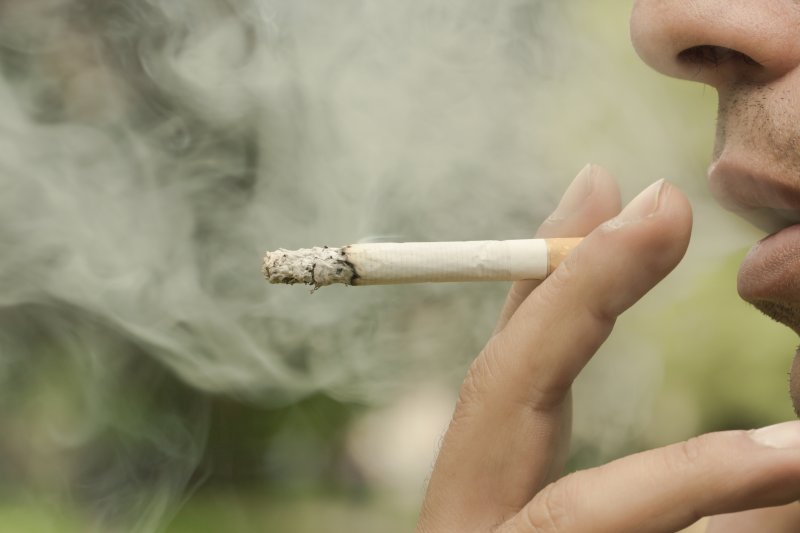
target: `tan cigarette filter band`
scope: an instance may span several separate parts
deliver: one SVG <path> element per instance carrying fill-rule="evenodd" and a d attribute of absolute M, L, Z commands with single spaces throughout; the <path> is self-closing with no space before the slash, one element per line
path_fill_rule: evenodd
<path fill-rule="evenodd" d="M 340 248 L 319 247 L 292 251 L 282 249 L 264 254 L 263 273 L 271 283 L 302 283 L 318 287 L 335 283 L 354 285 L 367 285 L 436 282 L 481 281 L 511 281 L 531 279 L 543 279 L 553 271 L 581 239 L 537 239 L 494 241 L 385 243 L 354 244 Z"/>
<path fill-rule="evenodd" d="M 555 238 L 553 239 L 546 239 L 548 250 L 549 263 L 548 266 L 548 275 L 552 273 L 563 261 L 566 257 L 582 240 L 582 238 Z"/>

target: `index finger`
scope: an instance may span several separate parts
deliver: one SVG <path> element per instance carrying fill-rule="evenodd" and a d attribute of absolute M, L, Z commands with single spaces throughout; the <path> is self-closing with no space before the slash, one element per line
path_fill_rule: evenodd
<path fill-rule="evenodd" d="M 599 165 L 587 164 L 576 176 L 564 194 L 557 208 L 542 224 L 535 233 L 536 238 L 570 237 L 584 237 L 601 223 L 611 218 L 619 213 L 621 200 L 618 186 L 609 172 Z M 541 282 L 537 280 L 527 280 L 513 283 L 510 289 L 494 332 L 502 330 L 524 300 Z"/>

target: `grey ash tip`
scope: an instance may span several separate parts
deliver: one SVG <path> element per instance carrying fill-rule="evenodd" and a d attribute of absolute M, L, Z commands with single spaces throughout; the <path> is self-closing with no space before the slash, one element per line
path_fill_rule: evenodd
<path fill-rule="evenodd" d="M 291 250 L 281 249 L 266 252 L 263 261 L 262 271 L 266 279 L 272 284 L 291 284 L 302 283 L 316 288 L 337 283 L 352 285 L 355 273 L 341 248 L 315 247 L 307 249 Z"/>

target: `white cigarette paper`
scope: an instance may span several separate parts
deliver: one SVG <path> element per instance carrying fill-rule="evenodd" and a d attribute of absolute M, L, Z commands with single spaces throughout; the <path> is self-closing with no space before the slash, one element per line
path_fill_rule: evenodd
<path fill-rule="evenodd" d="M 369 285 L 434 282 L 495 281 L 510 281 L 543 279 L 553 271 L 564 258 L 582 239 L 576 238 L 562 239 L 536 239 L 493 241 L 380 243 L 354 244 L 340 248 L 316 247 L 307 249 L 267 251 L 264 257 L 262 270 L 265 277 L 270 283 L 294 284 L 301 283 L 318 287 L 339 283 L 358 286 Z"/>

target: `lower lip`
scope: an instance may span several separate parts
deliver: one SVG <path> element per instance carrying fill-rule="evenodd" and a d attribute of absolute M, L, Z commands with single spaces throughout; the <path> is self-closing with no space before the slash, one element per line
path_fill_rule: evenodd
<path fill-rule="evenodd" d="M 765 238 L 752 247 L 742 263 L 739 271 L 738 286 L 739 292 L 743 298 L 749 301 L 758 300 L 800 302 L 800 223 L 779 231 Z"/>

